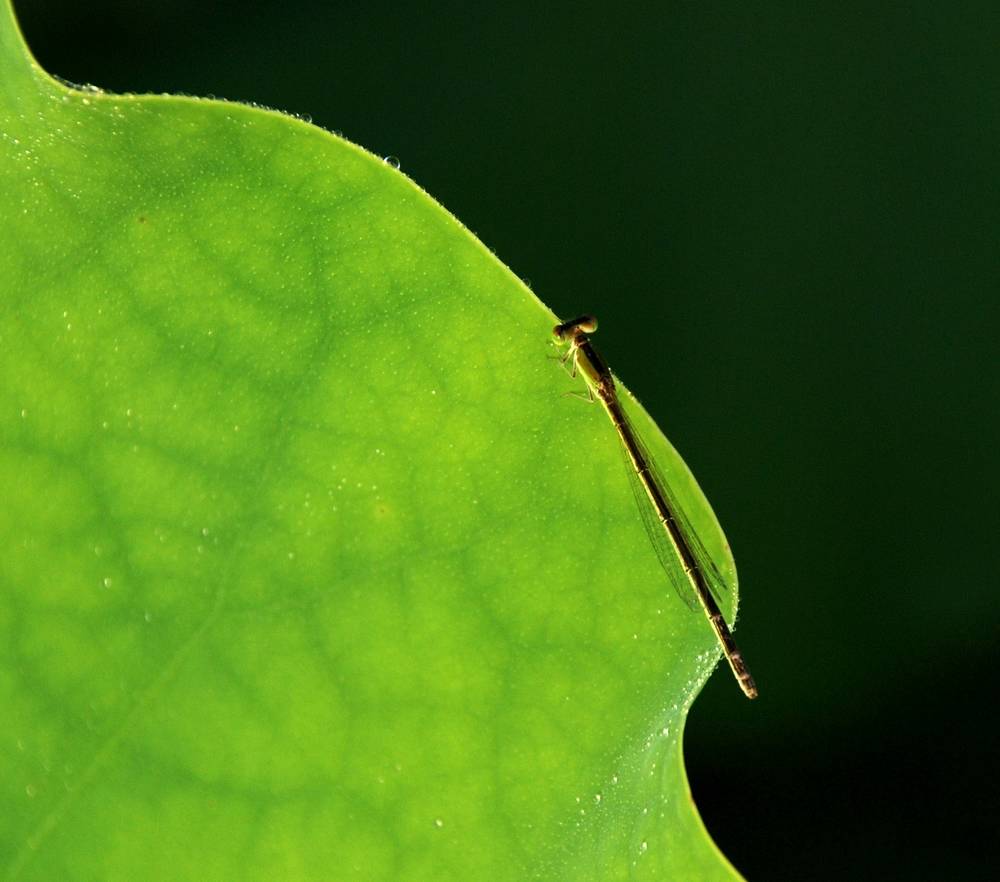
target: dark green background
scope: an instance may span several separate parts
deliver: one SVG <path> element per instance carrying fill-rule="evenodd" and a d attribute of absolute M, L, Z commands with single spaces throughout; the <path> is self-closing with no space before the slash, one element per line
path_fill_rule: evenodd
<path fill-rule="evenodd" d="M 759 702 L 746 702 L 724 670 L 716 674 L 695 706 L 686 737 L 691 784 L 707 825 L 727 855 L 751 880 L 992 879 L 998 860 L 994 708 L 999 629 L 996 622 L 998 298 L 1000 294 L 1000 8 L 994 4 L 765 4 L 662 4 L 657 7 L 530 3 L 428 5 L 423 11 L 391 4 L 307 2 L 224 3 L 22 0 L 15 4 L 35 56 L 53 74 L 116 91 L 169 91 L 253 101 L 305 115 L 382 155 L 399 156 L 403 169 L 464 222 L 564 317 L 587 309 L 601 316 L 600 348 L 686 457 L 715 507 L 735 551 L 744 595 L 738 638 L 762 688 Z"/>

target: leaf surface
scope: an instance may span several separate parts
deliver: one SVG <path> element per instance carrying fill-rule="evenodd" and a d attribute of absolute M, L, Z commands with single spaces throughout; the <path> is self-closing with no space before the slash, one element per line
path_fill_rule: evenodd
<path fill-rule="evenodd" d="M 738 878 L 705 834 L 687 791 L 680 752 L 684 715 L 718 657 L 710 629 L 671 592 L 637 515 L 612 428 L 601 410 L 563 394 L 581 387 L 549 356 L 553 315 L 463 227 L 404 175 L 354 145 L 292 117 L 227 102 L 72 90 L 44 75 L 30 59 L 6 3 L 0 10 L 0 467 L 0 705 L 5 723 L 0 756 L 0 877 L 12 880 L 578 880 Z M 715 556 L 736 582 L 722 533 L 684 465 L 637 405 L 629 405 L 650 446 L 673 474 Z"/>

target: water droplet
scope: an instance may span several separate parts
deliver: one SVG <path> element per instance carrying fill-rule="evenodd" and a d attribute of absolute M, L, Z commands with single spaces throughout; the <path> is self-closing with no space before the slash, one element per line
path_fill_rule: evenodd
<path fill-rule="evenodd" d="M 598 793 L 594 795 L 594 800 L 595 804 L 597 804 L 601 803 L 602 799 L 602 794 Z"/>
<path fill-rule="evenodd" d="M 400 160 L 395 156 L 390 155 L 383 158 L 383 162 L 387 165 L 394 169 L 400 169 Z"/>
<path fill-rule="evenodd" d="M 434 823 L 435 827 L 439 829 L 443 828 L 444 822 L 442 818 L 435 818 Z"/>
<path fill-rule="evenodd" d="M 36 797 L 37 791 L 35 786 L 31 784 L 27 784 L 25 788 L 26 795 L 30 798 Z"/>
<path fill-rule="evenodd" d="M 112 581 L 110 577 L 105 577 L 102 581 L 103 586 L 106 588 L 110 588 L 112 583 Z"/>
<path fill-rule="evenodd" d="M 145 611 L 143 615 L 145 621 L 148 623 L 152 621 L 152 616 L 151 612 L 147 611 Z"/>
<path fill-rule="evenodd" d="M 639 849 L 640 854 L 645 854 L 648 848 L 648 844 L 647 841 L 643 840 L 640 844 Z"/>

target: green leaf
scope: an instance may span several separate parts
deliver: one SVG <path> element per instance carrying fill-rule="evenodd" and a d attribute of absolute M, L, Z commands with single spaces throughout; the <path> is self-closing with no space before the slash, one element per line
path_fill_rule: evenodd
<path fill-rule="evenodd" d="M 6 4 L 0 11 L 0 378 L 0 709 L 0 868 L 8 880 L 579 880 L 737 878 L 700 826 L 680 760 L 684 714 L 719 657 L 711 632 L 669 589 L 637 515 L 614 432 L 601 409 L 563 394 L 580 387 L 551 357 L 552 314 L 463 227 L 402 174 L 356 146 L 292 117 L 226 102 L 71 90 L 49 78 L 29 59 Z M 637 405 L 631 406 L 653 449 L 676 474 L 713 551 L 736 581 L 722 533 L 681 461 Z"/>

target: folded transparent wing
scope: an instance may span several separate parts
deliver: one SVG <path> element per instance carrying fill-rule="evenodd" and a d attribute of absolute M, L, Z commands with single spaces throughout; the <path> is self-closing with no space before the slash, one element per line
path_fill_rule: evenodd
<path fill-rule="evenodd" d="M 622 414 L 629 428 L 657 486 L 707 585 L 717 602 L 721 603 L 731 589 L 699 537 L 672 487 L 635 430 L 634 425 Z M 693 611 L 701 607 L 696 593 L 676 551 L 623 445 L 622 454 L 638 508 L 651 543 L 676 592 Z"/>

